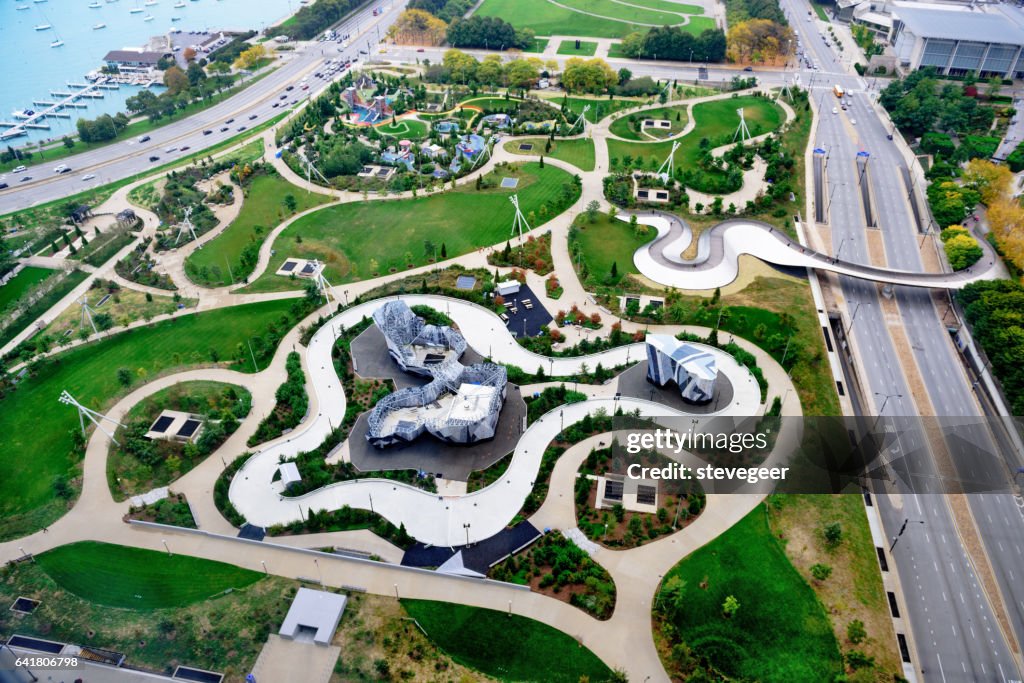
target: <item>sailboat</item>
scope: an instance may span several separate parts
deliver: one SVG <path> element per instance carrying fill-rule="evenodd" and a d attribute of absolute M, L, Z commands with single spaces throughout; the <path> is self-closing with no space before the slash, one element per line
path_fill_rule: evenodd
<path fill-rule="evenodd" d="M 27 5 L 16 5 L 15 7 L 17 11 L 22 11 L 30 9 L 31 8 Z"/>
<path fill-rule="evenodd" d="M 158 4 L 156 0 L 145 0 L 144 5 L 147 6 L 152 6 Z"/>
<path fill-rule="evenodd" d="M 88 5 L 88 7 L 93 9 L 97 9 L 102 7 L 102 4 L 98 2 L 95 1 Z"/>
<path fill-rule="evenodd" d="M 44 24 L 35 25 L 34 30 L 39 31 L 43 31 L 51 29 L 53 27 L 48 23 L 42 23 Z"/>
<path fill-rule="evenodd" d="M 183 0 L 179 0 L 176 4 L 173 5 L 174 8 L 184 8 L 186 5 L 184 1 Z"/>
<path fill-rule="evenodd" d="M 136 0 L 136 7 L 132 8 L 129 10 L 130 14 L 138 14 L 144 12 L 142 8 L 138 6 L 138 0 Z"/>
<path fill-rule="evenodd" d="M 55 40 L 51 42 L 50 46 L 51 48 L 55 48 L 63 46 L 65 44 L 63 40 L 59 38 L 59 35 Z"/>
<path fill-rule="evenodd" d="M 106 28 L 106 24 L 102 22 L 95 24 L 92 28 L 94 29 L 92 30 L 97 30 L 101 29 Z"/>

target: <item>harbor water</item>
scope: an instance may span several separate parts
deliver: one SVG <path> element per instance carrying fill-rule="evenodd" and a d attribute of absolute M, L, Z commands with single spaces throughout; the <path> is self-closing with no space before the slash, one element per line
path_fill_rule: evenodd
<path fill-rule="evenodd" d="M 299 8 L 298 0 L 156 0 L 43 0 L 0 0 L 0 66 L 4 74 L 0 82 L 0 120 L 13 121 L 13 111 L 45 109 L 33 101 L 58 101 L 64 98 L 50 93 L 70 92 L 67 83 L 85 83 L 85 74 L 99 68 L 107 51 L 129 47 L 144 47 L 152 36 L 165 34 L 173 28 L 183 31 L 260 30 L 279 21 Z M 125 101 L 139 91 L 139 87 L 122 85 L 119 90 L 105 90 L 103 99 L 83 98 L 78 101 L 86 107 L 64 110 L 71 118 L 48 118 L 49 130 L 30 130 L 28 135 L 8 140 L 3 143 L 19 146 L 29 141 L 56 139 L 75 131 L 75 123 L 79 117 L 93 118 L 102 113 L 114 113 L 125 110 Z M 57 39 L 64 42 L 61 47 L 50 47 Z M 46 25 L 52 27 L 39 31 L 36 27 Z M 132 13 L 136 7 L 144 11 Z M 104 23 L 105 28 L 93 28 Z"/>

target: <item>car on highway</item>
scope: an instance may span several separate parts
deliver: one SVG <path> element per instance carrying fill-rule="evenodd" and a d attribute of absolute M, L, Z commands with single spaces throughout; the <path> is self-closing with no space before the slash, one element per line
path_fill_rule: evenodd
<path fill-rule="evenodd" d="M 144 143 L 152 139 L 149 135 L 142 135 L 144 136 L 140 136 L 137 140 L 138 143 Z"/>
<path fill-rule="evenodd" d="M 209 135 L 212 134 L 212 130 L 208 129 L 206 130 L 204 130 L 202 134 L 205 136 L 205 135 Z"/>
<path fill-rule="evenodd" d="M 247 118 L 251 121 L 256 119 L 258 115 L 254 113 Z"/>
<path fill-rule="evenodd" d="M 278 108 L 280 105 L 280 103 L 278 102 L 276 102 L 272 104 L 272 108 Z"/>
<path fill-rule="evenodd" d="M 416 51 L 420 53 L 425 52 L 425 49 L 423 48 L 418 48 Z"/>
<path fill-rule="evenodd" d="M 0 189 L 5 189 L 9 187 L 9 185 L 8 184 L 4 182 L 0 182 Z"/>
<path fill-rule="evenodd" d="M 838 109 L 835 107 L 832 108 L 832 113 L 835 114 L 837 114 L 838 113 Z"/>
<path fill-rule="evenodd" d="M 225 126 L 221 128 L 220 127 L 219 132 L 225 132 L 229 130 L 229 126 Z"/>
<path fill-rule="evenodd" d="M 294 85 L 289 85 L 284 89 L 287 91 L 291 91 L 294 89 Z"/>
<path fill-rule="evenodd" d="M 743 71 L 746 72 L 752 72 L 753 70 L 754 69 L 750 66 L 746 66 L 748 67 L 744 67 Z"/>
<path fill-rule="evenodd" d="M 238 131 L 240 132 L 246 130 L 247 127 L 243 125 L 243 126 L 238 127 L 237 130 Z"/>
<path fill-rule="evenodd" d="M 168 147 L 164 150 L 166 154 L 170 154 L 176 151 L 177 147 L 173 146 L 169 146 L 171 147 Z"/>
<path fill-rule="evenodd" d="M 158 156 L 153 155 L 148 158 L 149 162 L 154 162 L 159 161 L 160 157 Z"/>
<path fill-rule="evenodd" d="M 851 118 L 850 121 L 851 121 L 851 125 L 856 125 L 856 120 Z"/>
<path fill-rule="evenodd" d="M 91 173 L 85 175 L 81 177 L 81 180 L 85 182 L 96 178 L 96 175 Z"/>
<path fill-rule="evenodd" d="M 32 180 L 32 176 L 24 176 L 18 181 L 22 183 Z"/>
<path fill-rule="evenodd" d="M 236 120 L 233 118 L 231 118 L 227 120 L 226 119 L 225 124 L 230 124 L 234 122 Z"/>
<path fill-rule="evenodd" d="M 20 165 L 12 169 L 12 173 L 17 173 L 24 172 L 28 168 L 24 165 Z"/>
<path fill-rule="evenodd" d="M 186 145 L 187 146 L 182 146 L 179 150 L 183 152 L 186 151 L 190 149 L 190 146 Z"/>
<path fill-rule="evenodd" d="M 278 99 L 280 100 L 284 100 L 287 99 L 287 95 L 285 94 L 281 94 Z M 289 87 L 288 90 L 290 90 L 293 88 Z"/>
<path fill-rule="evenodd" d="M 53 172 L 57 174 L 63 174 L 69 172 L 71 169 L 65 164 L 61 164 L 53 169 Z"/>

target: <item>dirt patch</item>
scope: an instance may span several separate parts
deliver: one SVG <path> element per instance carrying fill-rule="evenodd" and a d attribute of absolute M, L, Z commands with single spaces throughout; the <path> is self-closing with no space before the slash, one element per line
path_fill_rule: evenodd
<path fill-rule="evenodd" d="M 497 680 L 456 663 L 428 639 L 396 600 L 384 596 L 352 594 L 333 643 L 342 649 L 331 682 L 398 680 L 455 682 Z"/>
<path fill-rule="evenodd" d="M 868 252 L 871 264 L 878 267 L 887 267 L 887 259 L 881 231 L 877 230 L 866 230 Z"/>

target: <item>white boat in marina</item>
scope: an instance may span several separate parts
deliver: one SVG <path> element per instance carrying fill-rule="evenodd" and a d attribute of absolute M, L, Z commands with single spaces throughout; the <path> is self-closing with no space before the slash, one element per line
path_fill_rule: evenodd
<path fill-rule="evenodd" d="M 134 8 L 130 9 L 130 14 L 136 14 L 144 12 L 145 11 L 141 8 L 136 7 L 138 8 Z"/>
<path fill-rule="evenodd" d="M 43 31 L 51 29 L 52 27 L 50 24 L 46 23 L 43 24 L 35 25 L 34 30 L 39 31 Z"/>
<path fill-rule="evenodd" d="M 59 38 L 57 38 L 57 39 L 51 42 L 50 46 L 51 48 L 55 48 L 60 47 L 64 45 L 64 41 Z"/>
<path fill-rule="evenodd" d="M 27 5 L 16 5 L 15 7 L 17 11 L 21 11 L 30 9 L 31 8 Z"/>
<path fill-rule="evenodd" d="M 144 3 L 145 6 L 152 6 L 158 4 L 156 0 L 146 0 Z"/>
<path fill-rule="evenodd" d="M 154 20 L 154 16 L 148 14 L 142 19 L 147 22 L 152 21 Z"/>
<path fill-rule="evenodd" d="M 92 27 L 94 29 L 92 30 L 97 30 L 101 29 L 106 28 L 106 24 L 101 22 L 96 24 Z"/>
<path fill-rule="evenodd" d="M 174 8 L 184 8 L 186 5 L 184 1 L 183 0 L 179 0 L 176 4 L 173 5 Z"/>
<path fill-rule="evenodd" d="M 98 2 L 94 2 L 90 4 L 87 7 L 95 9 L 103 7 L 102 6 L 102 4 Z"/>

